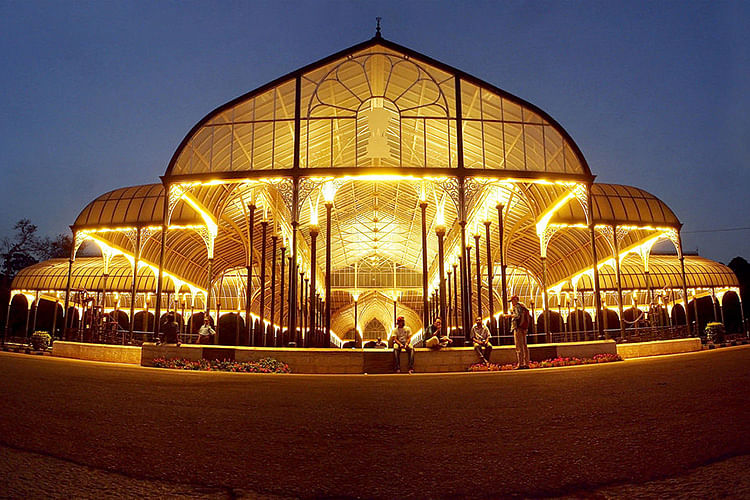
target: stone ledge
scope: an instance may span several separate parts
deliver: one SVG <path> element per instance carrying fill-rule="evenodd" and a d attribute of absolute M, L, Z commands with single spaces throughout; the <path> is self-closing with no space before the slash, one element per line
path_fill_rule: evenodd
<path fill-rule="evenodd" d="M 207 359 L 233 359 L 237 361 L 256 361 L 265 357 L 271 357 L 288 364 L 293 373 L 304 374 L 329 373 L 333 374 L 392 373 L 393 354 L 391 349 L 353 349 L 319 348 L 309 349 L 254 347 L 240 347 L 184 344 L 180 347 L 169 345 L 144 344 L 141 365 L 152 366 L 154 358 L 183 358 L 192 360 Z M 415 371 L 425 373 L 463 372 L 480 360 L 472 347 L 450 347 L 437 350 L 422 348 L 415 348 Z M 560 356 L 569 357 L 589 357 L 603 353 L 616 354 L 616 345 L 613 340 L 606 341 L 582 342 L 566 344 L 534 344 L 529 346 L 531 360 L 538 361 Z M 501 364 L 510 364 L 516 361 L 515 346 L 493 346 L 491 362 Z M 401 370 L 409 368 L 406 352 L 401 352 Z"/>
<path fill-rule="evenodd" d="M 101 344 L 96 344 L 62 341 L 57 341 L 53 342 L 52 351 L 52 355 L 57 357 L 70 358 L 93 361 L 111 362 L 133 364 L 141 364 L 142 358 L 141 348 L 133 346 L 124 346 Z"/>
<path fill-rule="evenodd" d="M 702 347 L 700 338 L 695 338 L 677 339 L 660 341 L 633 343 L 623 343 L 617 345 L 617 353 L 624 359 L 628 359 L 651 356 L 682 353 L 700 351 Z"/>

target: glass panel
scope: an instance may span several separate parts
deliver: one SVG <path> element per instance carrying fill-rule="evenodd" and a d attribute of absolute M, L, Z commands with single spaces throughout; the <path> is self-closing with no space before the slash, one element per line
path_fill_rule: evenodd
<path fill-rule="evenodd" d="M 501 120 L 502 118 L 501 98 L 496 94 L 482 88 L 481 96 L 482 98 L 482 117 L 486 120 Z"/>
<path fill-rule="evenodd" d="M 231 119 L 233 111 L 231 108 L 228 110 L 226 110 L 220 113 L 216 116 L 211 119 L 206 125 L 225 124 L 231 123 Z"/>
<path fill-rule="evenodd" d="M 544 123 L 540 116 L 535 113 L 527 108 L 523 108 L 523 114 L 524 122 L 528 123 L 539 124 Z"/>
<path fill-rule="evenodd" d="M 295 80 L 291 80 L 288 82 L 280 85 L 277 89 L 277 100 L 276 119 L 287 119 L 294 120 L 295 98 L 296 84 Z"/>
<path fill-rule="evenodd" d="M 485 158 L 486 168 L 500 169 L 504 167 L 502 132 L 503 123 L 488 122 L 484 122 L 484 138 Z"/>
<path fill-rule="evenodd" d="M 249 99 L 235 106 L 233 120 L 235 122 L 252 121 L 253 115 L 254 99 Z"/>
<path fill-rule="evenodd" d="M 252 137 L 254 124 L 238 124 L 234 126 L 234 131 L 233 144 L 232 148 L 233 152 L 231 170 L 236 171 L 251 169 L 252 155 Z"/>
<path fill-rule="evenodd" d="M 505 151 L 506 157 L 505 168 L 512 170 L 525 170 L 524 143 L 522 125 L 513 123 L 505 123 L 504 129 Z"/>
<path fill-rule="evenodd" d="M 274 120 L 275 100 L 275 88 L 262 94 L 254 99 L 254 112 L 252 120 Z"/>
<path fill-rule="evenodd" d="M 462 113 L 463 118 L 470 119 L 481 119 L 481 99 L 479 87 L 468 82 L 462 79 L 460 83 L 461 87 Z"/>
<path fill-rule="evenodd" d="M 207 127 L 199 130 L 192 141 L 193 150 L 192 171 L 204 171 L 208 172 L 211 171 L 210 166 L 211 142 L 213 130 L 213 127 Z"/>
<path fill-rule="evenodd" d="M 274 153 L 274 159 L 273 168 L 293 168 L 294 138 L 294 121 L 287 120 L 285 121 L 279 121 L 275 122 Z"/>
<path fill-rule="evenodd" d="M 214 127 L 214 133 L 211 162 L 213 171 L 222 171 L 227 170 L 226 166 L 230 165 L 230 154 L 232 141 L 231 138 L 231 129 L 232 125 L 223 125 Z"/>
<path fill-rule="evenodd" d="M 449 146 L 449 133 L 447 120 L 425 120 L 427 136 L 427 166 L 432 167 L 441 167 L 446 168 L 451 166 L 450 159 L 451 152 Z"/>
<path fill-rule="evenodd" d="M 481 121 L 463 121 L 464 165 L 467 168 L 483 168 L 484 166 L 482 143 Z"/>
<path fill-rule="evenodd" d="M 423 128 L 423 121 L 414 119 L 402 119 L 402 128 L 401 145 L 403 149 L 402 154 L 402 165 L 406 167 L 423 167 L 425 159 Z"/>
<path fill-rule="evenodd" d="M 333 122 L 334 129 L 333 134 L 333 166 L 356 166 L 356 151 L 355 147 L 356 141 L 356 119 L 340 119 Z"/>
<path fill-rule="evenodd" d="M 330 120 L 324 119 L 318 120 L 309 120 L 309 126 L 307 140 L 307 166 L 312 167 L 322 167 L 330 165 Z"/>
<path fill-rule="evenodd" d="M 564 172 L 563 148 L 562 135 L 550 126 L 544 126 L 544 137 L 546 152 L 546 159 L 547 171 L 556 172 Z"/>
<path fill-rule="evenodd" d="M 543 139 L 543 135 L 542 126 L 526 124 L 524 127 L 525 149 L 526 155 L 526 167 L 528 170 L 541 171 L 545 171 L 544 150 L 542 141 Z"/>
<path fill-rule="evenodd" d="M 564 146 L 565 168 L 565 172 L 582 172 L 583 170 L 577 157 L 567 142 L 565 142 Z"/>
<path fill-rule="evenodd" d="M 503 119 L 506 121 L 511 121 L 522 122 L 521 106 L 507 99 L 503 98 L 502 100 L 503 108 Z"/>
<path fill-rule="evenodd" d="M 253 163 L 252 167 L 254 170 L 261 169 L 268 169 L 272 167 L 273 153 L 273 144 L 274 126 L 273 122 L 263 122 L 255 124 L 253 151 Z"/>

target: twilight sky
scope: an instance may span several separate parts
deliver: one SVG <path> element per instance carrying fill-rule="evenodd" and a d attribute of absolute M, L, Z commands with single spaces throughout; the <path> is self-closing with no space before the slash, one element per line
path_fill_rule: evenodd
<path fill-rule="evenodd" d="M 29 217 L 45 235 L 63 233 L 87 203 L 110 189 L 158 181 L 180 141 L 198 120 L 220 105 L 291 71 L 374 36 L 375 16 L 383 16 L 383 36 L 482 79 L 539 106 L 557 120 L 579 145 L 598 181 L 635 185 L 666 201 L 683 223 L 684 247 L 725 263 L 738 254 L 750 260 L 750 230 L 710 232 L 704 230 L 750 227 L 750 2 L 598 2 L 308 1 L 209 2 L 205 1 L 52 2 L 0 0 L 0 236 L 7 235 L 18 218 Z"/>

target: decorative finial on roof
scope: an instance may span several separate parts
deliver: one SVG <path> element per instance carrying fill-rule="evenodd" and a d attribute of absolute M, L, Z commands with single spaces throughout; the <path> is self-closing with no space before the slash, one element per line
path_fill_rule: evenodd
<path fill-rule="evenodd" d="M 382 17 L 376 17 L 376 32 L 375 36 L 376 38 L 380 38 L 381 36 L 381 29 L 380 22 L 381 24 Z"/>

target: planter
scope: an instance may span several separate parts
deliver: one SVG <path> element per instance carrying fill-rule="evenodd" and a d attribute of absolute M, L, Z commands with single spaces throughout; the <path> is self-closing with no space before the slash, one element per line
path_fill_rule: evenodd
<path fill-rule="evenodd" d="M 50 346 L 52 340 L 50 335 L 45 331 L 37 331 L 32 334 L 31 341 L 32 346 L 34 350 L 42 351 L 46 351 Z"/>

